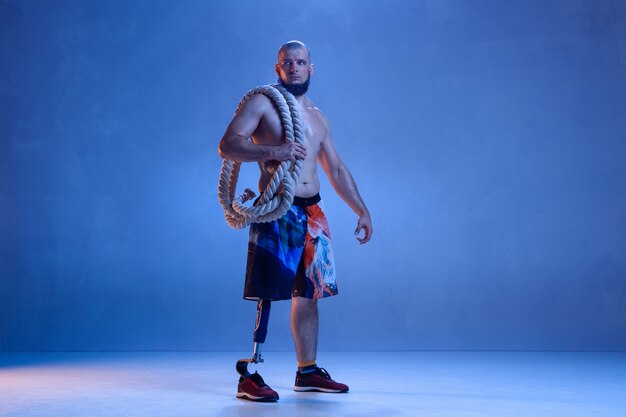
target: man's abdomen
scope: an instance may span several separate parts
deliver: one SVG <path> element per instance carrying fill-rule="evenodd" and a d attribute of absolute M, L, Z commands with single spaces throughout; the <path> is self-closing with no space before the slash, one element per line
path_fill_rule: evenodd
<path fill-rule="evenodd" d="M 297 186 L 296 184 L 295 195 L 297 196 L 307 198 L 315 195 L 319 193 L 320 187 L 319 179 L 315 171 L 311 172 L 306 169 L 306 168 L 302 170 Z"/>

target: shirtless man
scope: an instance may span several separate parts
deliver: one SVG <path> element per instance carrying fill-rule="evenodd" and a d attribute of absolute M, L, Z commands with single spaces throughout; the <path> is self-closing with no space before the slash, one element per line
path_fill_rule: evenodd
<path fill-rule="evenodd" d="M 372 226 L 369 212 L 360 195 L 352 176 L 336 151 L 327 121 L 322 113 L 306 95 L 313 68 L 308 47 L 300 41 L 290 41 L 280 47 L 275 68 L 279 83 L 294 95 L 299 104 L 305 139 L 304 144 L 284 141 L 280 117 L 270 99 L 262 94 L 251 97 L 232 120 L 219 144 L 219 153 L 222 158 L 240 162 L 257 161 L 261 169 L 259 190 L 264 190 L 272 175 L 261 168 L 265 161 L 303 160 L 301 173 L 296 187 L 294 205 L 282 218 L 270 223 L 253 223 L 250 227 L 250 238 L 244 298 L 254 301 L 292 299 L 291 327 L 296 349 L 298 368 L 294 390 L 300 391 L 347 392 L 349 386 L 333 381 L 324 369 L 316 366 L 318 327 L 317 299 L 337 294 L 329 230 L 318 193 L 320 186 L 317 170 L 317 162 L 321 165 L 337 193 L 358 216 L 355 236 L 361 244 L 368 243 L 372 234 Z M 247 377 L 240 377 L 237 397 L 259 401 L 276 401 L 279 395 L 266 385 L 257 372 Z"/>

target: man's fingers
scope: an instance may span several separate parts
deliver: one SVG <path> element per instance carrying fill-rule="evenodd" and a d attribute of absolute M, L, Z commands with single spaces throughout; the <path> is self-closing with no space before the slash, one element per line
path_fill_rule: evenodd
<path fill-rule="evenodd" d="M 368 230 L 366 225 L 363 225 L 359 224 L 356 229 L 355 232 L 355 236 L 358 241 L 362 244 L 367 242 L 368 239 L 369 241 L 368 234 Z M 364 234 L 362 238 L 358 235 L 362 232 L 360 231 L 364 231 Z"/>
<path fill-rule="evenodd" d="M 306 148 L 301 144 L 297 143 L 293 142 L 295 143 L 292 143 L 292 154 L 295 158 L 300 159 L 305 159 L 306 155 Z"/>
<path fill-rule="evenodd" d="M 297 160 L 304 159 L 306 158 L 306 147 L 299 143 L 292 142 L 281 145 L 281 151 L 282 155 L 278 159 L 282 161 L 287 160 L 294 162 Z"/>
<path fill-rule="evenodd" d="M 362 241 L 360 242 L 363 244 L 369 242 L 369 241 L 371 238 L 371 234 L 372 234 L 370 229 L 368 228 L 366 228 L 366 233 Z"/>
<path fill-rule="evenodd" d="M 360 225 L 360 223 L 355 231 L 356 239 L 362 244 L 366 243 L 370 240 L 371 236 L 371 230 L 368 225 Z M 363 238 L 358 236 L 361 230 L 365 231 L 364 232 Z"/>

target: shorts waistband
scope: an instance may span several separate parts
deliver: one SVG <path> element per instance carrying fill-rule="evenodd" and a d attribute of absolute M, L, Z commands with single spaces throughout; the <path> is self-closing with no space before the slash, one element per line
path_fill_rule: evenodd
<path fill-rule="evenodd" d="M 315 195 L 310 197 L 302 197 L 294 196 L 294 198 L 293 205 L 301 207 L 305 207 L 310 206 L 316 204 L 321 201 L 321 197 L 320 197 L 319 193 Z"/>

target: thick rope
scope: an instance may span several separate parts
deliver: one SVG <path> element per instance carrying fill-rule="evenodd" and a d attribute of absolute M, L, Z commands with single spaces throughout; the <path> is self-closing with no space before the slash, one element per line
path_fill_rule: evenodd
<path fill-rule="evenodd" d="M 250 207 L 244 206 L 245 202 L 255 197 L 255 193 L 250 189 L 246 189 L 243 194 L 235 197 L 236 188 L 240 170 L 241 163 L 225 159 L 221 169 L 218 188 L 218 196 L 220 203 L 224 209 L 224 214 L 228 225 L 236 229 L 241 229 L 252 223 L 261 223 L 273 221 L 283 216 L 289 209 L 293 202 L 295 189 L 301 172 L 302 160 L 297 159 L 295 163 L 289 160 L 283 161 L 275 168 L 265 168 L 273 173 L 272 177 L 255 206 Z M 249 91 L 242 99 L 237 108 L 237 114 L 246 102 L 255 94 L 264 94 L 274 102 L 281 118 L 283 135 L 288 142 L 304 143 L 304 135 L 299 110 L 299 105 L 293 95 L 280 85 L 273 84 L 266 86 L 259 86 Z"/>

